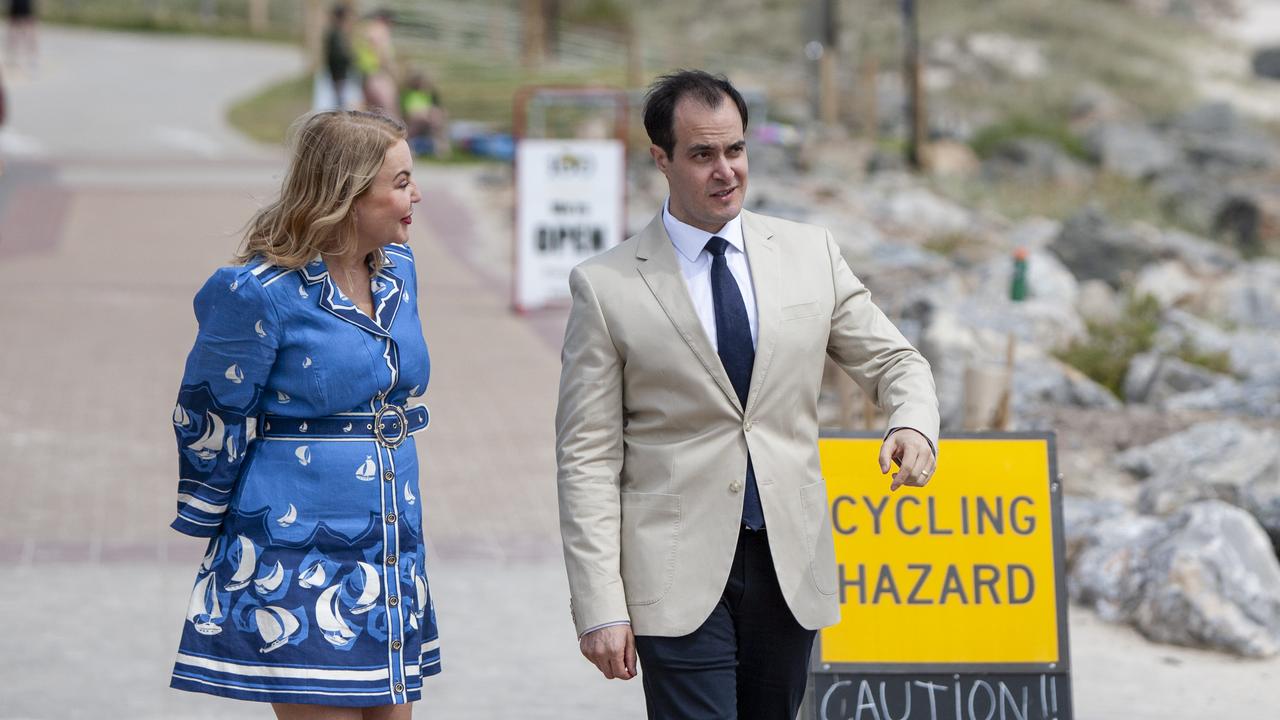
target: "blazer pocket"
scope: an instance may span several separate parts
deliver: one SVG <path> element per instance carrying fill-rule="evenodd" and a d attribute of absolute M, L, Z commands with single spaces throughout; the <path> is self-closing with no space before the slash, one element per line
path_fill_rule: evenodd
<path fill-rule="evenodd" d="M 781 316 L 783 321 L 800 319 L 818 316 L 820 313 L 820 307 L 817 301 L 782 306 L 781 311 Z"/>
<path fill-rule="evenodd" d="M 824 595 L 833 595 L 836 591 L 834 546 L 831 526 L 827 490 L 823 479 L 815 483 L 801 487 L 800 492 L 811 577 L 816 589 Z"/>
<path fill-rule="evenodd" d="M 621 529 L 620 558 L 625 597 L 628 605 L 647 605 L 657 603 L 667 594 L 673 582 L 682 516 L 680 495 L 623 492 L 621 496 Z"/>

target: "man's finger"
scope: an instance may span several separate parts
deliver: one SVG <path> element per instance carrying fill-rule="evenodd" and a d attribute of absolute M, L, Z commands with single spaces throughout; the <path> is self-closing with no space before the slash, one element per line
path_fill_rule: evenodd
<path fill-rule="evenodd" d="M 879 455 L 879 464 L 882 474 L 888 473 L 890 469 L 893 449 L 897 442 L 895 438 L 896 433 L 889 436 L 883 443 Z"/>
<path fill-rule="evenodd" d="M 611 674 L 611 679 L 629 679 L 629 676 L 625 660 L 625 647 L 619 647 L 610 653 L 609 658 L 609 663 Z"/>
<path fill-rule="evenodd" d="M 890 490 L 895 490 L 902 485 L 911 481 L 919 453 L 916 448 L 909 444 L 904 443 L 904 447 L 901 460 L 899 462 L 899 470 L 894 476 L 894 480 Z"/>
<path fill-rule="evenodd" d="M 626 668 L 628 672 L 627 679 L 635 677 L 637 673 L 636 663 L 637 655 L 634 636 L 633 632 L 626 635 L 626 643 L 624 656 Z"/>

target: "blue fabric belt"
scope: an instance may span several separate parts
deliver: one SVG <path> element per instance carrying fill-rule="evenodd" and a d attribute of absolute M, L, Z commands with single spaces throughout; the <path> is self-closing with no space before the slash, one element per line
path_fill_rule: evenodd
<path fill-rule="evenodd" d="M 373 439 L 388 447 L 396 447 L 410 434 L 420 431 L 429 425 L 430 415 L 427 406 L 418 405 L 408 408 L 387 404 L 378 413 L 351 413 L 314 418 L 299 418 L 274 415 L 263 415 L 259 424 L 258 437 L 266 439 L 340 440 Z"/>

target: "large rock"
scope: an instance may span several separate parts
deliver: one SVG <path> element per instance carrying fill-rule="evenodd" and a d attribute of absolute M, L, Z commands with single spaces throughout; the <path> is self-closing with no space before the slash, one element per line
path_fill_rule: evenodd
<path fill-rule="evenodd" d="M 1122 317 L 1124 308 L 1119 295 L 1111 286 L 1100 280 L 1089 280 L 1080 284 L 1076 305 L 1077 311 L 1086 323 L 1108 324 L 1116 322 Z"/>
<path fill-rule="evenodd" d="M 1127 403 L 1147 403 L 1159 405 L 1181 394 L 1213 388 L 1224 382 L 1234 384 L 1234 380 L 1230 377 L 1161 353 L 1147 352 L 1134 356 L 1131 360 L 1125 375 L 1123 391 Z"/>
<path fill-rule="evenodd" d="M 1057 237 L 1061 233 L 1062 223 L 1056 220 L 1040 217 L 1032 217 L 1018 222 L 1005 233 L 1007 243 L 1013 247 L 1025 247 L 1031 250 L 1038 250 L 1047 248 Z"/>
<path fill-rule="evenodd" d="M 922 187 L 909 185 L 902 186 L 895 182 L 879 183 L 871 189 L 872 196 L 868 197 L 866 202 L 873 220 L 882 225 L 928 236 L 934 236 L 972 232 L 977 223 L 971 211 Z"/>
<path fill-rule="evenodd" d="M 1150 639 L 1160 642 L 1219 650 L 1249 657 L 1269 657 L 1280 653 L 1280 565 L 1264 532 L 1250 515 L 1227 504 L 1212 500 L 1195 503 L 1166 518 L 1104 513 L 1090 529 L 1078 532 L 1068 586 L 1074 601 L 1093 607 L 1105 618 L 1130 623 Z"/>
<path fill-rule="evenodd" d="M 1140 114 L 1132 105 L 1101 84 L 1087 83 L 1075 89 L 1071 102 L 1070 111 L 1071 127 L 1077 131 L 1086 129 L 1102 122 L 1117 122 Z"/>
<path fill-rule="evenodd" d="M 1076 369 L 1037 350 L 1029 350 L 1015 362 L 1013 406 L 1015 416 L 1033 414 L 1041 406 L 1067 405 L 1076 407 L 1093 408 L 1120 409 L 1121 403 L 1111 392 Z"/>
<path fill-rule="evenodd" d="M 1190 503 L 1206 499 L 1217 499 L 1239 507 L 1254 517 L 1273 537 L 1280 538 L 1280 435 L 1271 430 L 1254 430 L 1235 420 L 1220 420 L 1202 423 L 1143 447 L 1131 448 L 1116 457 L 1117 466 L 1146 479 L 1139 496 L 1139 508 L 1146 513 L 1169 514 Z"/>
<path fill-rule="evenodd" d="M 1054 143 L 1039 138 L 1017 138 L 1000 143 L 982 165 L 984 174 L 988 179 L 1032 185 L 1054 185 L 1072 187 L 1080 187 L 1091 181 L 1093 175 L 1088 168 L 1065 153 Z"/>
<path fill-rule="evenodd" d="M 1258 76 L 1274 80 L 1280 80 L 1280 47 L 1268 47 L 1255 51 L 1251 63 L 1254 74 Z"/>
<path fill-rule="evenodd" d="M 1050 247 L 1051 251 L 1060 258 L 1078 280 L 1100 279 L 1115 288 L 1119 288 L 1129 276 L 1134 275 L 1144 267 L 1167 254 L 1169 250 L 1152 238 L 1111 224 L 1104 214 L 1091 207 L 1067 219 L 1059 236 Z"/>
<path fill-rule="evenodd" d="M 1240 254 L 1234 249 L 1225 245 L 1175 229 L 1152 229 L 1160 236 L 1159 243 L 1185 264 L 1190 272 L 1201 277 L 1217 276 L 1231 271 L 1240 264 Z"/>
<path fill-rule="evenodd" d="M 1222 195 L 1213 215 L 1210 231 L 1214 237 L 1231 244 L 1248 257 L 1267 253 L 1280 254 L 1280 184 L 1264 181 L 1248 182 L 1240 181 Z"/>
<path fill-rule="evenodd" d="M 1280 331 L 1280 261 L 1267 259 L 1255 261 L 1243 266 L 1235 273 L 1219 280 L 1207 291 L 1206 308 L 1212 315 L 1223 318 L 1239 326 L 1257 329 Z"/>
<path fill-rule="evenodd" d="M 1181 224 L 1203 234 L 1212 234 L 1218 217 L 1232 196 L 1230 191 L 1221 178 L 1210 176 L 1185 163 L 1159 175 L 1149 183 L 1151 192 L 1158 200 L 1164 213 Z"/>
<path fill-rule="evenodd" d="M 1145 180 L 1173 168 L 1182 157 L 1179 149 L 1145 125 L 1134 123 L 1100 123 L 1091 129 L 1085 136 L 1086 149 L 1092 158 L 1108 171 L 1133 180 Z"/>
<path fill-rule="evenodd" d="M 1274 164 L 1277 154 L 1275 143 L 1264 133 L 1246 122 L 1228 102 L 1210 102 L 1195 107 L 1173 118 L 1169 123 L 1169 128 L 1175 140 L 1180 143 L 1187 158 L 1204 171 L 1230 174 L 1270 167 Z"/>
<path fill-rule="evenodd" d="M 1243 379 L 1280 383 L 1280 331 L 1242 329 L 1230 330 L 1179 309 L 1170 309 L 1163 314 L 1161 326 L 1154 338 L 1154 349 L 1167 354 L 1177 354 L 1188 349 L 1204 353 L 1225 353 L 1229 361 L 1231 373 Z"/>
<path fill-rule="evenodd" d="M 1280 382 L 1273 380 L 1247 379 L 1239 381 L 1230 379 L 1221 381 L 1210 387 L 1174 396 L 1164 402 L 1162 406 L 1169 410 L 1210 411 L 1270 419 L 1280 419 Z"/>
<path fill-rule="evenodd" d="M 1180 260 L 1165 260 L 1148 265 L 1138 272 L 1134 284 L 1135 295 L 1139 297 L 1148 296 L 1153 297 L 1162 308 L 1167 308 L 1197 297 L 1204 289 L 1203 284 L 1189 272 Z"/>

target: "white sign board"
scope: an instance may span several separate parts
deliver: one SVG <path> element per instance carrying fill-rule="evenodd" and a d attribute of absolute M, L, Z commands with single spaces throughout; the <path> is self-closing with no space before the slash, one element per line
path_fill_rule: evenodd
<path fill-rule="evenodd" d="M 516 149 L 517 201 L 514 304 L 517 310 L 523 311 L 560 303 L 569 299 L 568 277 L 572 268 L 582 261 L 618 244 L 623 239 L 624 191 L 624 144 L 618 140 L 566 140 L 526 139 L 519 141 Z"/>

